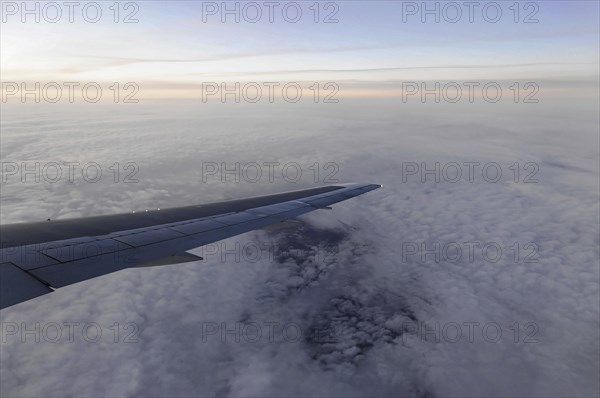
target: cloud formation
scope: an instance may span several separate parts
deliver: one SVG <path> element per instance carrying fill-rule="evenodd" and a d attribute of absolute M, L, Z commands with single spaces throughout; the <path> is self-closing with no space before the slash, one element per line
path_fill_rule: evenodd
<path fill-rule="evenodd" d="M 27 112 L 2 114 L 2 160 L 15 162 L 96 161 L 108 166 L 130 160 L 139 163 L 138 184 L 113 183 L 112 177 L 97 183 L 23 183 L 13 180 L 3 185 L 2 223 L 182 205 L 306 187 L 324 182 L 323 165 L 331 161 L 340 167 L 333 177 L 339 180 L 382 183 L 385 188 L 305 217 L 297 228 L 254 232 L 193 251 L 206 259 L 196 263 L 128 270 L 68 287 L 0 312 L 2 324 L 46 328 L 39 343 L 3 332 L 7 340 L 0 345 L 0 390 L 8 396 L 422 396 L 593 396 L 599 393 L 599 257 L 597 108 L 562 103 L 556 112 L 513 105 L 406 104 L 375 100 L 335 103 L 329 108 L 307 104 L 212 106 L 190 102 L 137 105 L 133 108 L 91 106 L 74 113 L 71 109 L 32 107 Z M 203 162 L 247 163 L 269 161 L 300 164 L 305 174 L 297 183 L 290 183 L 280 174 L 255 184 L 231 179 L 203 181 Z M 477 173 L 470 182 L 466 174 L 456 182 L 407 173 L 407 164 L 427 168 L 465 162 L 496 163 L 504 173 L 501 181 L 491 182 Z M 51 324 L 79 323 L 72 343 L 63 325 L 63 337 L 54 343 Z M 536 183 L 524 183 L 527 162 L 537 164 Z M 103 336 L 93 343 L 94 327 L 84 339 L 80 329 L 95 322 Z M 486 242 L 502 249 L 501 256 L 481 251 Z M 322 172 L 316 181 L 312 173 L 317 162 Z M 479 243 L 470 259 L 467 244 Z M 521 173 L 515 181 L 514 162 Z M 464 251 L 457 260 L 456 248 Z"/>

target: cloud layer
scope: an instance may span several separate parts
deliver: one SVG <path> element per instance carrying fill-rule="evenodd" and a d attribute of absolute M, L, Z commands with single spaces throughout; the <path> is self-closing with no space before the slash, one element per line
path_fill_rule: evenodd
<path fill-rule="evenodd" d="M 599 394 L 599 309 L 598 128 L 596 99 L 586 103 L 548 102 L 543 107 L 495 104 L 406 104 L 372 100 L 330 104 L 236 104 L 161 103 L 123 107 L 88 106 L 77 110 L 39 106 L 2 114 L 2 160 L 16 162 L 95 161 L 104 167 L 133 160 L 139 166 L 138 183 L 115 183 L 112 176 L 92 185 L 79 177 L 75 183 L 22 183 L 14 178 L 3 184 L 2 223 L 174 206 L 305 187 L 321 183 L 334 171 L 335 180 L 383 183 L 385 188 L 305 217 L 297 228 L 254 232 L 194 251 L 206 259 L 196 263 L 125 271 L 72 286 L 2 311 L 0 393 L 9 396 L 485 396 L 593 396 Z M 266 162 L 297 163 L 304 173 L 298 183 L 289 183 L 279 169 L 272 182 L 263 177 L 256 183 L 211 177 L 203 183 L 205 162 L 231 165 Z M 406 167 L 435 168 L 472 162 L 480 163 L 471 182 L 466 174 L 453 183 L 448 176 L 410 174 Z M 79 323 L 72 343 L 65 334 L 56 342 L 47 342 L 52 324 Z M 7 334 L 7 327 L 35 329 L 36 322 L 47 329 L 36 344 L 34 335 Z M 86 341 L 79 328 L 92 323 L 99 324 L 103 334 L 98 342 Z M 480 172 L 484 164 L 496 163 L 504 175 L 496 183 Z M 532 171 L 537 182 L 524 182 Z M 482 251 L 485 245 L 502 253 Z M 323 169 L 332 162 L 338 169 Z"/>

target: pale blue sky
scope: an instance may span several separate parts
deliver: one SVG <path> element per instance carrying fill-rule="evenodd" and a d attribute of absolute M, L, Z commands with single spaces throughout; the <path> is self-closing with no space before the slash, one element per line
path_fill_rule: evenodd
<path fill-rule="evenodd" d="M 268 8 L 258 1 L 263 15 L 259 23 L 249 23 L 242 18 L 240 23 L 235 23 L 231 14 L 225 24 L 220 19 L 220 14 L 202 16 L 210 2 L 187 1 L 179 2 L 141 1 L 135 17 L 140 22 L 131 24 L 113 23 L 110 2 L 101 2 L 104 14 L 97 24 L 86 23 L 76 12 L 75 23 L 68 23 L 65 16 L 57 23 L 20 21 L 19 15 L 3 15 L 1 38 L 3 80 L 139 81 L 149 84 L 198 84 L 204 81 L 242 80 L 346 80 L 370 82 L 409 79 L 513 79 L 520 78 L 553 79 L 587 79 L 598 76 L 599 32 L 598 27 L 599 3 L 595 1 L 551 1 L 519 3 L 519 23 L 514 23 L 514 2 L 497 2 L 503 14 L 496 24 L 485 21 L 482 9 L 486 2 L 474 9 L 474 23 L 468 21 L 468 8 L 461 6 L 462 18 L 455 24 L 442 19 L 436 24 L 432 15 L 422 24 L 420 14 L 402 16 L 414 4 L 420 8 L 423 3 L 380 1 L 335 1 L 338 23 L 314 23 L 314 2 L 299 2 L 303 14 L 298 23 L 289 23 L 282 16 L 283 1 L 274 11 L 275 23 L 267 22 Z M 336 10 L 329 2 L 321 2 L 319 20 Z M 539 23 L 522 23 L 530 13 Z M 121 10 L 120 19 L 132 10 Z M 439 2 L 440 10 L 449 2 Z M 436 2 L 429 2 L 427 7 L 434 7 Z"/>

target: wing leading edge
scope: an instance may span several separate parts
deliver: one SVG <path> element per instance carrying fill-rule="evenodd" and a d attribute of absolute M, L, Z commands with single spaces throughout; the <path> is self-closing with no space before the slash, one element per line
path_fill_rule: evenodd
<path fill-rule="evenodd" d="M 52 292 L 54 289 L 127 268 L 152 264 L 169 264 L 164 259 L 204 245 L 290 219 L 382 187 L 376 184 L 356 184 L 352 183 L 315 188 L 231 201 L 145 212 L 0 226 L 0 309 Z"/>

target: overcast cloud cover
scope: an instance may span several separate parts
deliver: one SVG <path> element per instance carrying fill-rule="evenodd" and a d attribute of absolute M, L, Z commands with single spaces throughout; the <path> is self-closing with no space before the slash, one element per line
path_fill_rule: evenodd
<path fill-rule="evenodd" d="M 129 110 L 88 107 L 73 115 L 38 106 L 23 114 L 4 112 L 2 122 L 2 158 L 24 161 L 98 161 L 101 165 L 134 160 L 140 165 L 138 184 L 76 182 L 3 184 L 2 223 L 75 216 L 187 204 L 314 185 L 312 174 L 293 185 L 280 177 L 273 183 L 202 182 L 201 162 L 298 162 L 306 171 L 314 162 L 339 164 L 338 180 L 383 183 L 384 188 L 301 219 L 304 225 L 297 229 L 253 232 L 224 242 L 228 250 L 237 244 L 267 248 L 257 255 L 197 252 L 207 260 L 189 264 L 125 271 L 81 283 L 1 311 L 2 322 L 22 324 L 78 322 L 103 324 L 104 337 L 94 344 L 80 337 L 69 343 L 65 329 L 59 343 L 23 341 L 14 335 L 1 344 L 1 392 L 8 396 L 123 396 L 313 396 L 484 396 L 598 396 L 599 349 L 598 174 L 597 98 L 578 104 L 548 101 L 546 107 L 454 105 L 409 105 L 386 100 L 348 101 L 328 107 L 298 104 L 204 108 L 198 103 L 138 105 Z M 497 162 L 506 173 L 513 162 L 539 164 L 538 183 L 514 183 L 512 174 L 493 184 L 476 175 L 475 182 L 422 182 L 412 175 L 403 182 L 401 162 Z M 498 242 L 505 251 L 498 262 L 485 261 L 479 253 L 473 261 L 464 256 L 458 261 L 407 256 L 402 243 L 444 244 L 469 241 Z M 423 322 L 429 326 L 479 322 L 471 343 L 464 325 L 462 339 L 418 333 L 413 326 Z M 207 327 L 224 323 L 233 331 L 237 325 L 262 325 L 262 337 L 209 334 Z M 114 343 L 110 325 L 138 324 L 137 343 Z M 508 248 L 516 242 L 537 244 L 536 263 L 523 263 L 524 252 L 516 262 Z M 494 343 L 495 328 L 484 339 L 481 327 L 493 321 L 502 327 L 502 337 Z M 268 322 L 288 326 L 288 339 L 280 332 L 268 337 Z M 521 328 L 515 344 L 514 322 Z"/>
<path fill-rule="evenodd" d="M 166 208 L 306 188 L 338 181 L 384 184 L 383 188 L 300 218 L 300 223 L 249 233 L 192 251 L 205 260 L 186 264 L 127 270 L 70 286 L 0 311 L 0 392 L 1 396 L 288 397 L 306 396 L 507 397 L 591 397 L 600 395 L 600 127 L 598 2 L 538 2 L 540 23 L 514 23 L 507 2 L 501 23 L 475 22 L 424 24 L 418 16 L 401 25 L 401 2 L 340 2 L 339 24 L 312 23 L 311 14 L 299 23 L 222 24 L 218 16 L 203 25 L 200 2 L 140 2 L 139 24 L 114 24 L 109 15 L 99 23 L 22 24 L 17 18 L 1 26 L 2 81 L 98 81 L 107 93 L 112 82 L 134 81 L 140 86 L 139 103 L 28 103 L 15 96 L 0 105 L 0 160 L 29 168 L 54 162 L 78 162 L 73 183 L 66 173 L 55 183 L 3 173 L 0 214 L 2 224 Z M 200 101 L 202 81 L 263 81 L 334 82 L 339 85 L 339 103 L 313 103 L 310 92 L 299 103 L 267 102 Z M 478 95 L 473 102 L 421 102 L 418 96 L 402 102 L 402 81 L 499 83 L 505 91 L 501 102 L 487 103 Z M 256 183 L 206 175 L 206 165 L 231 168 L 278 161 L 272 181 L 265 165 Z M 537 83 L 539 103 L 514 103 L 510 87 L 517 81 Z M 413 166 L 432 168 L 461 164 L 461 178 L 450 167 L 440 180 L 406 173 Z M 95 184 L 82 179 L 82 165 L 96 161 L 104 174 Z M 303 175 L 295 183 L 281 173 L 285 164 L 299 165 Z M 125 183 L 127 162 L 134 162 L 136 183 Z M 85 325 L 98 325 L 103 335 L 94 343 L 95 329 L 81 335 Z M 119 182 L 114 182 L 114 162 L 120 165 Z M 30 332 L 39 325 L 40 342 Z M 495 165 L 484 178 L 482 167 Z M 492 183 L 497 166 L 503 175 Z M 471 179 L 468 164 L 477 164 Z"/>

